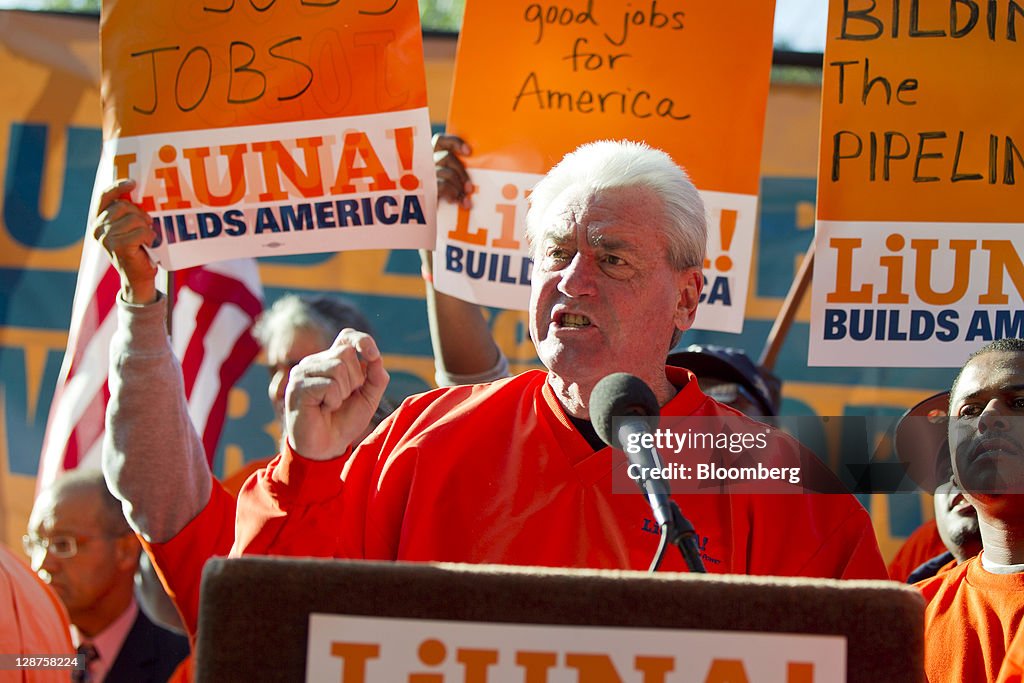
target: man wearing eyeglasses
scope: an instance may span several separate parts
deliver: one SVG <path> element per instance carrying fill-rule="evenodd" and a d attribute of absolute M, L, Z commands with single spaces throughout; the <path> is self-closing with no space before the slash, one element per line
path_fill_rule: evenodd
<path fill-rule="evenodd" d="M 33 569 L 58 595 L 67 609 L 72 625 L 72 635 L 79 652 L 90 661 L 80 680 L 99 683 L 166 681 L 189 648 L 187 639 L 153 624 L 137 606 L 134 596 L 134 576 L 139 563 L 140 545 L 122 514 L 120 502 L 109 493 L 100 471 L 75 471 L 64 475 L 39 494 L 30 517 L 28 531 L 23 540 Z"/>

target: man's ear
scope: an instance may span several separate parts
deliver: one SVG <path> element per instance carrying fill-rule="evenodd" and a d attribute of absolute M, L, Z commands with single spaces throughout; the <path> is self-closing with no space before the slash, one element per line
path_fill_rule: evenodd
<path fill-rule="evenodd" d="M 704 276 L 701 268 L 695 267 L 676 273 L 676 280 L 679 296 L 674 318 L 676 328 L 683 333 L 693 325 L 700 297 L 704 284 Z"/>
<path fill-rule="evenodd" d="M 137 538 L 133 532 L 129 532 L 124 534 L 116 539 L 116 559 L 118 567 L 123 570 L 129 570 L 134 573 L 138 565 L 141 546 Z"/>

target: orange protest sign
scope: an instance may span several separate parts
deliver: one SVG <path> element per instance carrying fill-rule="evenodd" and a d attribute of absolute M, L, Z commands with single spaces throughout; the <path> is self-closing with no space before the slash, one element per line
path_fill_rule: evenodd
<path fill-rule="evenodd" d="M 960 367 L 971 352 L 993 339 L 1024 336 L 1024 199 L 1018 179 L 1024 171 L 1024 124 L 1017 101 L 1024 86 L 1017 32 L 1024 29 L 1024 7 L 1015 2 L 887 3 L 850 0 L 830 6 L 828 47 L 825 53 L 809 362 L 813 365 L 939 367 Z"/>
<path fill-rule="evenodd" d="M 105 0 L 101 28 L 105 138 L 194 129 L 208 129 L 403 110 L 427 106 L 421 35 L 417 2 L 408 0 L 205 0 L 198 2 L 136 2 L 132 0 Z"/>
<path fill-rule="evenodd" d="M 473 166 L 543 173 L 564 154 L 585 141 L 612 138 L 642 139 L 670 153 L 689 172 L 700 189 L 756 195 L 771 55 L 774 1 L 752 0 L 729 3 L 686 3 L 676 0 L 637 2 L 602 0 L 572 0 L 563 3 L 485 2 L 468 1 L 459 45 L 448 129 L 473 142 Z"/>
<path fill-rule="evenodd" d="M 877 3 L 864 1 L 835 4 L 830 13 L 824 73 L 819 172 L 818 216 L 825 220 L 879 220 L 1020 222 L 1024 217 L 1024 203 L 1018 179 L 1024 176 L 1024 122 L 1019 113 L 1024 77 L 1018 31 L 1024 32 L 1024 8 L 1016 3 Z"/>
<path fill-rule="evenodd" d="M 707 284 L 695 327 L 733 332 L 742 330 L 756 215 L 761 151 L 772 51 L 773 0 L 745 0 L 729 3 L 688 3 L 681 0 L 568 0 L 561 3 L 468 1 L 460 36 L 448 128 L 472 145 L 473 153 L 466 161 L 477 189 L 472 212 L 441 206 L 442 223 L 455 227 L 438 235 L 437 289 L 471 301 L 509 308 L 527 308 L 530 266 L 523 230 L 528 191 L 539 177 L 567 153 L 585 142 L 611 138 L 643 141 L 667 152 L 686 169 L 704 198 L 708 216 L 708 259 L 704 262 Z"/>
<path fill-rule="evenodd" d="M 160 265 L 172 270 L 226 258 L 374 248 L 421 248 L 432 244 L 436 200 L 419 15 L 416 0 L 204 0 L 199 3 L 148 3 L 141 0 L 106 0 L 101 23 L 105 145 L 97 182 L 101 188 L 116 178 L 133 177 L 140 181 L 132 200 L 153 216 L 157 237 L 151 248 Z"/>

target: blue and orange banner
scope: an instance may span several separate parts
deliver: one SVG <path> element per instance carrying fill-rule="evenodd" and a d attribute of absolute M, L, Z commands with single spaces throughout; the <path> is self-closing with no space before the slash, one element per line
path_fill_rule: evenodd
<path fill-rule="evenodd" d="M 357 249 L 427 247 L 432 243 L 436 198 L 418 6 L 415 0 L 382 0 L 254 3 L 217 0 L 200 3 L 150 3 L 131 0 L 105 0 L 101 25 L 105 145 L 97 183 L 104 187 L 117 177 L 134 177 L 140 182 L 132 198 L 153 216 L 158 237 L 152 249 L 158 263 L 172 270 L 221 259 Z"/>
<path fill-rule="evenodd" d="M 823 79 L 816 242 L 809 360 L 812 365 L 923 367 L 960 367 L 971 351 L 996 338 L 1024 336 L 1024 195 L 1020 179 L 1024 173 L 1024 124 L 1018 99 L 1024 85 L 1015 27 L 1024 17 L 1004 3 L 880 3 L 864 2 L 831 2 Z"/>
<path fill-rule="evenodd" d="M 102 145 L 97 18 L 0 10 L 0 174 L 4 178 L 0 195 L 0 539 L 18 552 L 33 499 L 46 423 L 67 339 L 76 279 L 89 218 L 90 193 Z M 715 343 L 745 348 L 753 357 L 760 350 L 811 237 L 814 220 L 815 178 L 820 89 L 815 82 L 796 83 L 774 82 L 769 93 L 761 184 L 761 206 L 743 334 L 691 329 L 681 343 Z M 410 251 L 370 250 L 288 256 L 260 261 L 259 269 L 268 305 L 287 292 L 341 295 L 363 308 L 374 327 L 391 377 L 388 394 L 395 404 L 407 395 L 432 388 L 434 372 L 418 256 Z M 800 309 L 774 371 L 784 379 L 783 415 L 880 416 L 893 418 L 924 397 L 948 387 L 953 373 L 940 369 L 852 368 L 828 374 L 806 366 L 809 307 Z M 245 463 L 272 455 L 277 446 L 277 424 L 267 397 L 267 368 L 254 364 L 230 392 L 225 424 L 213 465 L 216 476 L 232 475 Z M 905 536 L 932 513 L 931 499 L 907 494 L 889 496 L 877 494 L 861 499 L 871 512 L 884 554 L 891 555 Z M 486 311 L 491 331 L 516 372 L 538 365 L 524 314 L 511 310 Z M 454 37 L 427 36 L 427 72 L 434 126 L 444 121 L 454 49 Z"/>
<path fill-rule="evenodd" d="M 528 299 L 529 260 L 524 223 L 528 190 L 563 155 L 585 142 L 608 138 L 642 140 L 669 153 L 691 176 L 708 205 L 709 240 L 705 295 L 697 317 L 697 328 L 739 332 L 742 328 L 753 244 L 764 121 L 772 53 L 773 1 L 752 0 L 730 3 L 687 3 L 677 0 L 641 4 L 622 0 L 592 0 L 550 5 L 519 0 L 499 3 L 469 0 L 460 37 L 448 129 L 470 143 L 474 152 L 467 160 L 477 190 L 472 211 L 441 206 L 441 225 L 454 226 L 438 232 L 435 278 L 438 289 L 472 301 L 525 310 Z"/>

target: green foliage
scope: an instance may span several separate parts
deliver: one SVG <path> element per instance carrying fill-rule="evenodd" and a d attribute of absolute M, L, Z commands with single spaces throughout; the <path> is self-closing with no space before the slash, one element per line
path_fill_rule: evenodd
<path fill-rule="evenodd" d="M 465 0 L 419 0 L 421 22 L 424 30 L 444 31 L 457 32 L 460 27 L 465 4 Z"/>
<path fill-rule="evenodd" d="M 100 12 L 101 0 L 46 0 L 38 3 L 40 9 L 58 11 L 92 12 L 96 13 Z"/>
<path fill-rule="evenodd" d="M 424 30 L 458 32 L 466 0 L 419 0 L 421 19 Z M 60 11 L 92 12 L 96 13 L 100 12 L 101 0 L 37 0 L 33 8 L 45 10 Z M 156 0 L 160 1 L 176 1 L 174 0 Z M 30 3 L 25 3 L 26 8 Z"/>

